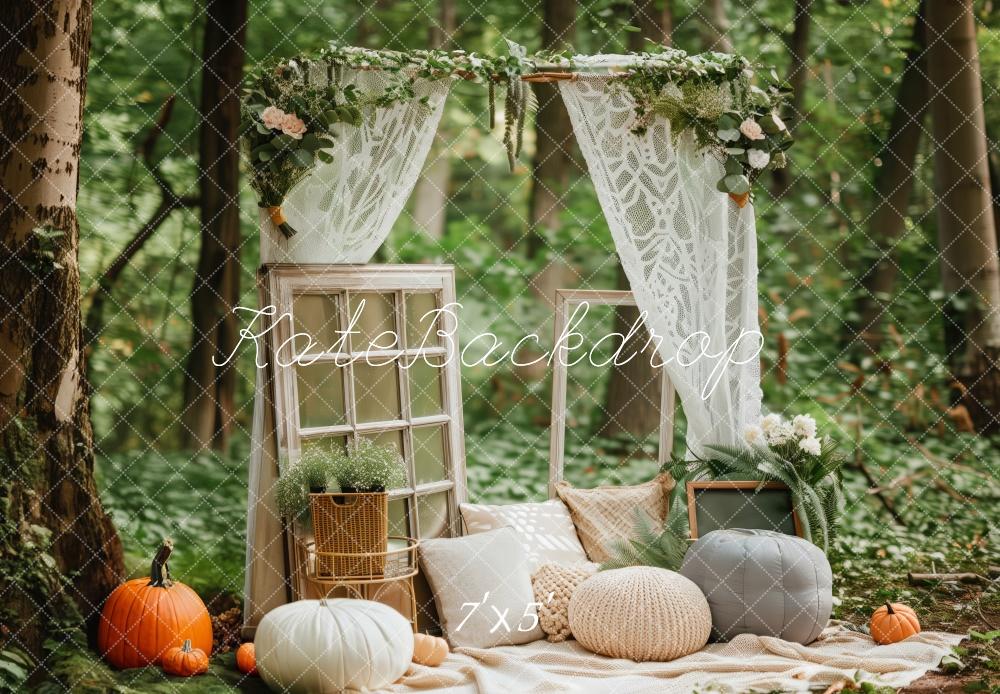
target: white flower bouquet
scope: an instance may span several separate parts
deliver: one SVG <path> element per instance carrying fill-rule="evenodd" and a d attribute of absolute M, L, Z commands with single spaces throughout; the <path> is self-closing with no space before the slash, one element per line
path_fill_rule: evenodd
<path fill-rule="evenodd" d="M 748 446 L 707 445 L 711 457 L 675 463 L 670 471 L 678 481 L 685 478 L 744 479 L 781 482 L 789 487 L 805 537 L 826 550 L 833 537 L 843 500 L 841 470 L 846 461 L 831 438 L 819 436 L 817 423 L 813 417 L 801 414 L 787 420 L 776 414 L 768 414 L 757 423 L 746 427 L 742 436 Z"/>

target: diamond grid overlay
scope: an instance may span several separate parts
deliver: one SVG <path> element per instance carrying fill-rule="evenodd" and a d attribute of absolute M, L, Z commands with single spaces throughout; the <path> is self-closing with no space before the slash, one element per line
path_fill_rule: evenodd
<path fill-rule="evenodd" d="M 342 33 L 349 35 L 361 20 L 377 24 L 381 30 L 393 34 L 393 38 L 399 38 L 408 31 L 422 30 L 428 22 L 437 21 L 433 7 L 422 6 L 402 31 L 395 31 L 381 22 L 378 13 L 369 7 L 346 28 L 334 25 L 321 10 L 321 3 L 313 3 L 311 9 L 315 11 L 310 20 L 319 18 L 329 26 L 331 35 Z M 779 201 L 776 205 L 781 212 L 791 217 L 801 231 L 797 231 L 779 248 L 770 250 L 779 251 L 785 250 L 801 236 L 805 236 L 807 241 L 820 247 L 824 253 L 824 262 L 831 259 L 841 270 L 845 269 L 838 256 L 842 243 L 832 248 L 826 248 L 822 237 L 818 238 L 809 231 L 812 225 L 821 223 L 821 215 L 825 206 L 818 206 L 813 216 L 805 219 L 797 219 L 795 211 Z M 132 434 L 140 440 L 146 451 L 156 463 L 170 466 L 176 474 L 176 480 L 184 480 L 185 465 L 177 466 L 169 457 L 157 455 L 157 444 L 161 442 L 163 432 L 152 432 L 132 425 L 124 416 L 121 420 L 128 425 Z M 808 184 L 807 176 L 810 169 L 819 164 L 821 157 L 838 157 L 837 147 L 839 140 L 828 140 L 825 133 L 813 127 L 810 135 L 822 139 L 827 146 L 813 162 L 801 161 L 793 156 L 793 172 L 799 184 Z M 152 274 L 143 276 L 146 291 L 169 305 L 172 311 L 182 315 L 186 309 L 183 301 L 177 303 L 169 293 L 164 292 L 161 284 L 165 279 L 165 266 Z M 485 2 L 473 7 L 469 16 L 462 24 L 474 17 L 480 22 L 490 25 L 499 32 L 519 29 L 523 26 L 536 26 L 539 18 L 528 11 L 515 25 L 498 26 L 492 19 Z M 167 33 L 162 50 L 147 61 L 147 67 L 157 73 L 161 79 L 169 79 L 155 67 L 155 59 L 177 46 L 182 46 L 197 59 L 197 47 L 184 45 L 187 37 L 181 33 L 175 33 L 167 22 L 161 22 L 162 26 Z M 156 381 L 144 385 L 148 397 L 156 400 L 158 405 L 166 409 L 173 407 L 172 403 L 162 400 L 159 395 L 169 378 L 184 367 L 186 354 L 176 358 L 171 366 Z M 285 39 L 295 44 L 294 34 L 306 20 L 286 25 L 269 17 L 260 7 L 253 7 L 250 12 L 251 31 L 255 22 L 267 23 L 284 35 Z M 501 425 L 508 423 L 508 413 L 499 413 L 496 424 L 467 451 L 470 461 L 479 458 L 489 459 L 488 450 L 489 435 L 502 433 Z M 100 74 L 113 81 L 112 76 L 105 72 L 102 65 L 104 59 L 112 60 L 113 50 L 120 44 L 129 45 L 128 29 L 116 33 L 116 43 L 100 56 L 95 51 L 91 61 L 91 74 Z M 839 26 L 813 22 L 823 32 L 820 40 L 838 43 L 838 33 L 846 26 L 847 21 L 862 10 L 856 6 L 847 11 L 844 22 Z M 844 184 L 858 180 L 867 183 L 868 162 L 855 163 L 843 160 L 844 169 L 851 172 Z M 189 108 L 196 110 L 198 104 L 186 94 L 196 79 L 196 70 L 183 83 L 174 85 L 182 102 Z M 94 183 L 109 173 L 100 165 L 87 170 L 87 176 L 81 180 L 81 197 L 86 198 L 89 183 Z M 734 25 L 744 21 L 752 21 L 756 14 L 751 3 L 730 8 Z M 128 297 L 114 296 L 111 303 L 117 312 L 110 321 L 131 319 Z M 85 215 L 82 208 L 80 222 L 85 234 L 90 230 L 98 230 L 104 221 L 102 217 Z M 106 381 L 122 372 L 127 375 L 139 378 L 142 374 L 133 370 L 129 358 L 120 360 Z M 603 223 L 599 219 L 577 216 L 571 209 L 567 214 L 581 230 L 588 230 L 591 225 Z M 475 175 L 476 180 L 501 199 L 502 192 L 495 187 L 487 175 L 484 165 Z M 524 445 L 539 445 L 544 448 L 547 443 L 547 433 L 543 430 L 534 435 L 524 432 Z M 821 319 L 838 316 L 839 306 L 825 302 L 821 294 L 813 292 L 812 298 L 823 304 L 827 312 Z M 248 246 L 249 238 L 245 238 L 242 249 L 244 267 L 248 276 L 253 271 L 253 262 L 247 257 L 252 251 L 252 243 Z M 530 333 L 534 326 L 522 324 L 523 319 L 517 314 L 512 315 L 504 309 L 502 319 L 513 320 L 518 328 Z M 789 374 L 791 385 L 807 393 L 816 382 L 798 382 L 794 369 Z M 191 486 L 191 493 L 201 496 L 206 507 L 211 508 L 211 492 Z M 188 276 L 193 276 L 195 268 L 179 252 L 178 262 Z M 149 506 L 164 513 L 168 512 L 157 499 L 157 495 L 153 494 L 145 501 Z M 587 185 L 585 178 L 581 178 L 565 191 L 556 191 L 561 200 L 567 200 L 571 191 L 581 183 Z M 120 476 L 104 480 L 105 486 L 127 481 L 126 476 L 133 474 L 125 469 Z M 456 132 L 449 145 L 448 150 L 458 145 L 467 133 L 467 128 Z M 818 346 L 810 340 L 809 330 L 804 330 L 799 337 L 805 349 Z M 197 234 L 189 233 L 183 250 L 189 253 L 195 247 Z M 853 63 L 856 70 L 867 71 L 866 55 L 858 57 Z M 945 416 L 939 415 L 918 437 L 933 434 L 933 429 Z M 984 97 L 988 100 L 996 96 L 997 86 L 986 83 Z M 183 152 L 182 143 L 172 139 L 168 132 L 163 135 L 177 152 Z M 921 277 L 917 276 L 911 279 L 904 291 L 923 291 L 916 283 Z M 138 74 L 135 82 L 124 85 L 121 91 L 122 97 L 129 97 L 129 90 L 138 87 Z M 772 259 L 761 265 L 762 273 L 769 263 L 782 263 L 781 252 L 773 252 Z M 836 360 L 831 360 L 827 371 L 821 375 L 832 378 L 836 376 Z M 110 21 L 103 14 L 100 2 L 94 9 L 96 21 Z M 791 300 L 797 291 L 809 291 L 807 284 L 799 283 L 798 288 L 793 288 L 786 301 Z M 799 130 L 811 128 L 808 111 L 800 121 Z M 102 447 L 102 440 L 96 442 L 96 455 L 101 456 L 113 452 Z M 592 281 L 597 281 L 595 274 L 581 279 L 580 286 L 590 287 Z M 245 419 L 249 419 L 249 402 L 242 405 L 238 414 Z M 490 395 L 477 385 L 467 397 Z M 200 11 L 196 9 L 186 30 L 202 19 Z M 523 186 L 530 186 L 529 178 L 523 175 L 515 187 L 515 192 Z M 984 517 L 982 509 L 970 504 L 964 510 Z M 561 249 L 545 240 L 548 252 L 559 255 Z M 897 427 L 886 415 L 878 425 L 885 427 Z M 138 538 L 122 535 L 126 546 L 137 542 Z M 517 298 L 524 301 L 533 300 L 527 291 L 522 291 Z M 501 258 L 505 250 L 494 242 L 493 251 Z M 700 18 L 697 10 L 683 20 L 694 22 Z M 798 277 L 798 269 L 785 262 L 785 269 Z M 232 587 L 235 592 L 240 590 L 243 581 L 234 579 Z M 854 432 L 846 429 L 838 432 L 844 439 L 852 436 Z M 134 262 L 130 267 L 130 272 L 142 272 L 142 267 Z M 212 555 L 208 550 L 201 559 L 213 564 Z M 852 508 L 861 502 L 861 497 L 847 500 Z M 947 483 L 935 467 L 934 479 Z M 138 181 L 130 193 L 140 193 L 141 185 Z M 607 263 L 613 263 L 612 250 L 609 246 Z M 193 216 L 186 220 L 189 225 L 198 223 Z M 527 229 L 527 220 L 522 217 L 517 220 Z M 242 436 L 250 436 L 245 427 L 240 427 Z M 238 533 L 243 529 L 235 525 L 229 530 Z M 841 408 L 836 408 L 831 414 L 845 414 Z M 900 437 L 908 437 L 907 432 L 895 430 Z M 586 7 L 581 7 L 581 14 L 586 15 L 590 10 Z M 858 227 L 867 236 L 867 228 L 862 224 Z M 115 205 L 106 212 L 111 213 L 119 211 Z M 516 478 L 507 480 L 515 485 L 520 486 Z M 898 320 L 891 312 L 887 316 L 889 320 Z M 448 250 L 441 245 L 440 252 L 447 255 Z M 475 289 L 485 291 L 484 287 L 476 283 Z M 761 215 L 767 215 L 770 210 L 762 208 Z M 894 241 L 893 249 L 901 243 L 902 239 Z M 247 305 L 254 305 L 253 297 L 246 301 Z M 878 403 L 869 401 L 873 409 L 877 409 Z M 918 497 L 926 492 L 925 488 L 917 491 Z M 582 239 L 582 232 L 570 240 Z M 529 494 L 532 490 L 522 487 L 521 491 Z M 879 484 L 891 481 L 887 479 L 878 479 Z M 181 424 L 179 412 L 175 423 Z M 529 387 L 531 383 L 521 382 L 522 386 Z M 924 216 L 932 213 L 934 209 L 928 209 Z M 241 371 L 241 376 L 249 378 L 248 374 Z M 867 398 L 866 393 L 860 392 L 861 398 Z M 762 240 L 762 246 L 772 240 Z M 927 300 L 932 301 L 931 296 L 924 294 Z M 600 48 L 594 48 L 591 52 L 599 52 Z M 450 210 L 454 211 L 455 206 L 450 204 Z M 311 46 L 300 46 L 304 50 Z M 912 508 L 920 508 L 915 503 Z M 488 224 L 490 219 L 482 220 Z M 182 522 L 190 519 L 178 519 Z M 182 212 L 186 217 L 189 213 Z"/>

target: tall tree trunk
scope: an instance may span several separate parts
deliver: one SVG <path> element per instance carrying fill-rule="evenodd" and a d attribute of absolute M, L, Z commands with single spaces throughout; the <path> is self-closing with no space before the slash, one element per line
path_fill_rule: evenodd
<path fill-rule="evenodd" d="M 652 359 L 655 349 L 651 344 L 648 349 L 623 365 L 612 364 L 598 433 L 609 436 L 625 433 L 641 438 L 659 430 L 661 389 L 660 369 L 653 369 Z M 664 1 L 659 9 L 655 0 L 635 0 L 632 23 L 643 31 L 629 33 L 629 51 L 641 51 L 646 39 L 671 45 L 671 15 L 669 2 Z M 638 320 L 639 314 L 637 307 L 620 306 L 615 311 L 615 331 L 626 336 L 631 326 Z M 648 344 L 648 331 L 644 328 L 633 339 L 629 340 L 622 351 L 624 355 L 632 354 Z M 629 289 L 629 282 L 619 261 L 617 268 L 617 289 Z"/>
<path fill-rule="evenodd" d="M 928 103 L 926 44 L 923 2 L 916 13 L 911 46 L 905 59 L 888 134 L 879 156 L 882 163 L 875 176 L 875 206 L 868 225 L 869 237 L 878 249 L 879 259 L 865 270 L 860 279 L 864 291 L 858 300 L 857 309 L 859 316 L 858 333 L 871 352 L 878 352 L 884 339 L 883 324 L 889 298 L 894 287 L 897 274 L 894 246 L 904 232 L 907 210 L 916 178 L 914 168 Z"/>
<path fill-rule="evenodd" d="M 233 353 L 237 342 L 238 325 L 233 310 L 239 300 L 240 259 L 239 174 L 238 134 L 240 117 L 239 90 L 243 72 L 247 11 L 247 1 L 208 0 L 203 45 L 199 178 L 201 209 L 201 249 L 191 299 L 193 331 L 185 376 L 183 422 L 183 441 L 190 448 L 226 447 L 233 423 L 236 375 L 232 362 L 217 368 L 212 358 Z"/>
<path fill-rule="evenodd" d="M 945 335 L 953 372 L 961 384 L 959 390 L 979 431 L 996 430 L 1000 411 L 1000 267 L 990 191 L 981 80 L 972 0 L 936 0 L 928 3 L 926 20 L 929 51 L 928 59 L 935 154 L 935 186 L 938 200 L 937 213 L 943 289 L 950 298 L 945 317 Z"/>
<path fill-rule="evenodd" d="M 632 15 L 631 24 L 640 31 L 628 33 L 628 50 L 635 52 L 642 52 L 648 40 L 656 44 L 668 46 L 672 45 L 672 35 L 673 17 L 671 9 L 671 0 L 634 0 L 632 7 Z"/>
<path fill-rule="evenodd" d="M 724 0 L 703 0 L 697 12 L 702 21 L 702 44 L 704 50 L 728 53 L 733 53 L 733 44 L 728 35 L 729 23 L 725 7 Z"/>
<path fill-rule="evenodd" d="M 38 654 L 47 630 L 73 615 L 72 598 L 84 620 L 93 620 L 108 592 L 120 582 L 124 571 L 121 543 L 100 502 L 94 479 L 93 440 L 82 358 L 78 222 L 76 213 L 83 112 L 93 9 L 89 0 L 15 2 L 0 14 L 0 75 L 4 95 L 0 103 L 5 145 L 0 152 L 0 334 L 0 524 L 3 547 L 0 588 L 5 607 L 1 643 L 11 642 Z M 69 577 L 63 591 L 62 576 Z"/>
<path fill-rule="evenodd" d="M 429 164 L 418 179 L 413 196 L 414 200 L 412 215 L 418 228 L 432 238 L 441 239 L 445 229 L 448 192 L 451 175 L 451 163 L 446 128 L 440 128 L 435 136 L 435 142 L 428 157 Z M 451 41 L 456 25 L 455 0 L 441 0 L 438 21 L 431 25 L 429 32 L 429 47 L 433 49 L 444 49 Z"/>
<path fill-rule="evenodd" d="M 556 84 L 533 84 L 539 105 L 535 121 L 536 149 L 532 166 L 532 188 L 530 197 L 528 255 L 535 258 L 545 249 L 546 237 L 559 228 L 561 212 L 564 208 L 563 198 L 568 188 L 571 170 L 575 167 L 571 151 L 574 139 L 569 116 Z M 561 52 L 575 41 L 576 0 L 544 0 L 543 7 L 541 49 Z M 553 258 L 532 280 L 533 291 L 548 305 L 552 305 L 555 289 L 562 286 L 568 273 L 565 263 L 559 258 Z"/>
<path fill-rule="evenodd" d="M 804 116 L 805 98 L 809 72 L 807 62 L 809 54 L 809 39 L 811 31 L 813 0 L 795 0 L 792 34 L 784 38 L 789 54 L 789 69 L 787 78 L 792 91 L 790 101 L 782 116 L 791 133 Z M 772 170 L 772 191 L 775 197 L 779 198 L 789 191 L 791 184 L 791 172 L 790 167 Z"/>

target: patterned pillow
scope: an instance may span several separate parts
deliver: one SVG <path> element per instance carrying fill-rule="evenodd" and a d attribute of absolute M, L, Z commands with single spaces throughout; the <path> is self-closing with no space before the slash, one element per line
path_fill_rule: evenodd
<path fill-rule="evenodd" d="M 576 587 L 585 580 L 596 573 L 598 569 L 597 564 L 587 562 L 570 566 L 565 566 L 551 563 L 540 566 L 532 577 L 532 583 L 535 601 L 538 606 L 539 624 L 546 635 L 548 641 L 555 643 L 564 641 L 572 636 L 569 626 L 569 602 Z"/>
<path fill-rule="evenodd" d="M 671 475 L 663 473 L 650 481 L 639 485 L 614 487 L 608 486 L 585 489 L 574 488 L 565 482 L 559 483 L 556 488 L 558 495 L 568 507 L 578 535 L 590 561 L 601 563 L 610 558 L 609 545 L 615 540 L 629 538 L 632 534 L 635 517 L 635 509 L 642 509 L 653 519 L 665 521 L 668 510 L 669 491 L 675 486 Z"/>
<path fill-rule="evenodd" d="M 568 565 L 587 561 L 587 555 L 578 537 L 572 520 L 564 503 L 558 499 L 552 499 L 544 502 L 497 505 L 487 505 L 464 503 L 460 505 L 461 515 L 468 534 L 475 534 L 503 527 L 511 527 L 516 531 L 528 557 L 532 570 L 543 563 L 552 562 Z"/>

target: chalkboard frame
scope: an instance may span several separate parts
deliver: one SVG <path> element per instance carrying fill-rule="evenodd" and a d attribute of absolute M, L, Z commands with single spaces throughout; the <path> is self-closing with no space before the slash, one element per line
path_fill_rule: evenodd
<path fill-rule="evenodd" d="M 796 536 L 803 537 L 803 532 L 799 517 L 792 502 L 791 491 L 787 485 L 781 482 L 767 482 L 756 480 L 703 480 L 701 481 L 686 481 L 686 487 L 687 505 L 691 540 L 696 540 L 699 536 L 697 524 L 697 505 L 700 494 L 707 490 L 748 491 L 748 497 L 760 490 L 783 490 L 788 493 L 794 527 Z M 772 527 L 780 527 L 776 521 Z"/>

